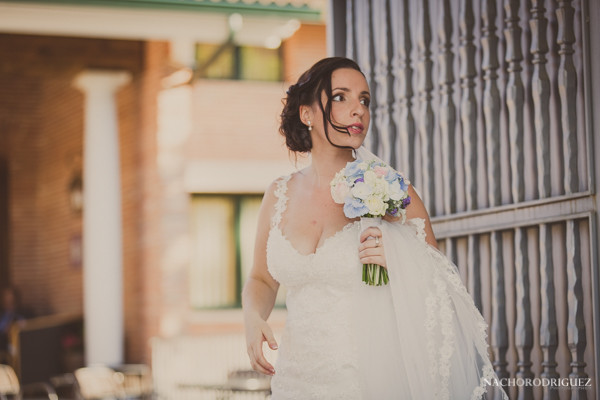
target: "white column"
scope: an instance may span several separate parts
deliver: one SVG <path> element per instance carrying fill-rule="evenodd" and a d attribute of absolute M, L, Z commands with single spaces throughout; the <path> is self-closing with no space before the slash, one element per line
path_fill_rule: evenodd
<path fill-rule="evenodd" d="M 115 95 L 118 88 L 130 81 L 130 75 L 123 71 L 101 71 L 89 70 L 81 73 L 74 79 L 74 85 L 84 93 L 84 177 L 83 246 L 84 283 L 83 282 L 86 361 L 88 365 L 97 363 L 118 364 L 123 362 L 124 345 L 122 247 L 121 183 L 120 174 L 118 121 Z"/>

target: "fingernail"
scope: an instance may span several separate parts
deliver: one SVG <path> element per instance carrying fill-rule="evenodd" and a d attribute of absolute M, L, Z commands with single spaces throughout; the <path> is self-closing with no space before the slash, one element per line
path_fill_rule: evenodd
<path fill-rule="evenodd" d="M 277 350 L 278 349 L 278 345 L 276 344 L 272 344 L 271 347 L 273 350 Z"/>

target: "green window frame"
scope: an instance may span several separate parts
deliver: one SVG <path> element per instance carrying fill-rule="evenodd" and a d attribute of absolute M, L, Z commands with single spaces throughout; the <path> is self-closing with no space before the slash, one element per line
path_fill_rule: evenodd
<path fill-rule="evenodd" d="M 196 77 L 203 79 L 218 79 L 279 82 L 283 80 L 283 59 L 280 48 L 274 49 L 255 46 L 242 46 L 229 42 L 222 44 L 215 44 L 197 43 L 196 48 Z"/>
<path fill-rule="evenodd" d="M 189 286 L 191 307 L 195 309 L 208 309 L 237 308 L 241 307 L 241 291 L 253 264 L 255 235 L 262 195 L 248 194 L 236 194 L 214 195 L 194 194 L 192 198 L 191 216 L 192 246 L 192 255 Z M 283 306 L 285 295 L 281 289 L 277 301 L 278 306 Z"/>

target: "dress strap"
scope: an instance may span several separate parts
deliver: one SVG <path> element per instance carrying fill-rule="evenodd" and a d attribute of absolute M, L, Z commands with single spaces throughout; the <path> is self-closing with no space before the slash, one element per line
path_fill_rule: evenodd
<path fill-rule="evenodd" d="M 288 198 L 286 194 L 287 190 L 287 183 L 290 179 L 292 175 L 288 175 L 282 177 L 277 180 L 277 187 L 274 194 L 278 199 L 275 205 L 275 213 L 272 218 L 271 225 L 272 227 L 276 227 L 281 223 L 282 214 L 285 210 Z"/>

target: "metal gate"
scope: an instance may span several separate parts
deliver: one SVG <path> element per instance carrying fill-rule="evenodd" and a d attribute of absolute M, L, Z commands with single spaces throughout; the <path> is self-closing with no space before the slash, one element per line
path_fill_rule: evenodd
<path fill-rule="evenodd" d="M 372 125 L 367 145 L 410 177 L 429 210 L 439 244 L 458 265 L 465 284 L 489 324 L 489 343 L 495 371 L 512 399 L 593 399 L 598 395 L 598 260 L 597 209 L 591 81 L 589 9 L 588 1 L 497 0 L 333 0 L 332 5 L 333 53 L 354 58 L 361 66 L 372 89 Z"/>

